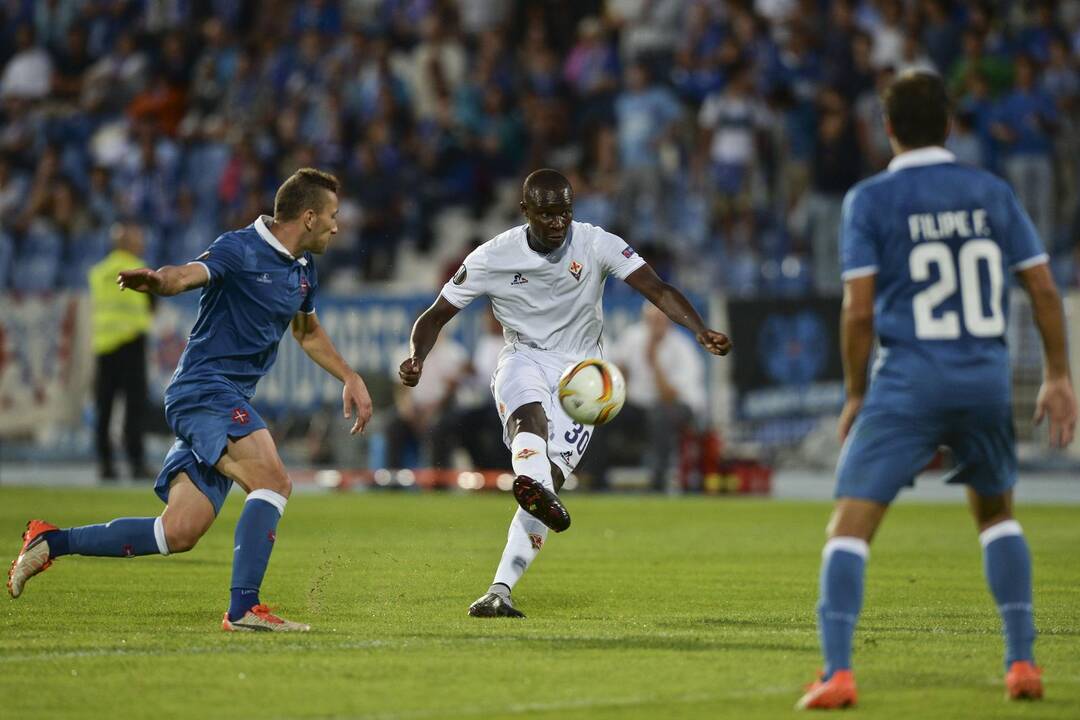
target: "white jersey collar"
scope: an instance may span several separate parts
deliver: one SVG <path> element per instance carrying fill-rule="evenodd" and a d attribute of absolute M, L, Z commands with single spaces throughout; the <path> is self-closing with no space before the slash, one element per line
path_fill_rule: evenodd
<path fill-rule="evenodd" d="M 253 224 L 259 236 L 273 248 L 277 252 L 305 266 L 307 265 L 307 259 L 303 257 L 294 257 L 281 243 L 268 228 L 267 221 L 272 221 L 272 217 L 265 215 L 260 215 Z"/>
<path fill-rule="evenodd" d="M 908 151 L 894 157 L 887 167 L 890 172 L 913 167 L 955 162 L 956 158 L 954 154 L 940 146 L 928 146 Z"/>

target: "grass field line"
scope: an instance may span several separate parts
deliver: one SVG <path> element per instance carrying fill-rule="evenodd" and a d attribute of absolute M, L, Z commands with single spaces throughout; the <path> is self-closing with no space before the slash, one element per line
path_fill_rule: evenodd
<path fill-rule="evenodd" d="M 420 709 L 409 711 L 352 715 L 339 715 L 315 716 L 322 720 L 422 720 L 426 718 L 521 715 L 531 713 L 637 707 L 663 703 L 664 705 L 709 703 L 726 700 L 733 700 L 798 693 L 798 686 L 778 685 L 766 687 L 735 690 L 727 692 L 689 693 L 678 695 L 652 694 L 629 697 L 588 697 L 562 701 L 548 702 L 515 703 L 507 706 L 481 705 L 472 705 L 453 708 L 445 706 L 437 709 Z M 293 716 L 276 716 L 282 720 Z"/>
<path fill-rule="evenodd" d="M 609 644 L 644 639 L 651 640 L 693 640 L 703 648 L 715 646 L 718 650 L 724 646 L 723 639 L 700 639 L 689 634 L 667 633 L 653 633 L 644 635 L 618 635 L 576 634 L 556 635 L 542 634 L 534 635 L 444 636 L 421 635 L 407 636 L 392 640 L 353 640 L 334 643 L 307 642 L 291 645 L 277 643 L 256 645 L 237 638 L 237 644 L 167 648 L 113 647 L 88 649 L 27 651 L 11 654 L 0 649 L 0 664 L 80 658 L 109 657 L 156 657 L 217 654 L 306 653 L 381 648 L 394 649 L 417 648 L 434 646 L 447 647 L 470 644 L 542 643 L 549 644 L 562 642 L 573 643 L 591 642 Z M 659 650 L 669 649 L 658 645 Z"/>

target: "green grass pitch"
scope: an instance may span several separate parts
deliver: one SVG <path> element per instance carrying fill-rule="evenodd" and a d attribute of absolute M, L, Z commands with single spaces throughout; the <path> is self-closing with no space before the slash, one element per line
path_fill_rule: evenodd
<path fill-rule="evenodd" d="M 515 594 L 527 620 L 469 619 L 465 609 L 489 584 L 514 506 L 510 495 L 372 494 L 295 495 L 283 520 L 262 596 L 285 615 L 314 625 L 307 635 L 225 634 L 218 627 L 227 599 L 233 528 L 241 503 L 234 493 L 217 524 L 193 552 L 170 558 L 111 559 L 65 558 L 31 582 L 20 600 L 0 599 L 0 716 L 7 718 L 496 718 L 784 718 L 819 664 L 814 614 L 817 572 L 828 505 L 739 499 L 568 496 L 575 525 L 564 535 L 553 536 Z M 963 506 L 902 504 L 892 510 L 873 548 L 855 657 L 861 696 L 857 716 L 869 718 L 1080 718 L 1080 507 L 1020 507 L 1019 514 L 1035 556 L 1037 657 L 1046 670 L 1047 700 L 1029 705 L 1004 702 L 998 620 L 983 580 L 980 547 Z M 150 490 L 0 489 L 0 549 L 13 557 L 26 519 L 39 516 L 66 526 L 161 511 Z"/>

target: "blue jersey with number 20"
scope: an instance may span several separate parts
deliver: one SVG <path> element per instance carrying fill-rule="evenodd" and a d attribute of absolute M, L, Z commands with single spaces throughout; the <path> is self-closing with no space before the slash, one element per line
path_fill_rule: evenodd
<path fill-rule="evenodd" d="M 1005 339 L 1011 273 L 1047 261 L 1035 229 L 1008 184 L 988 172 L 954 162 L 953 156 L 942 148 L 924 148 L 897 156 L 888 170 L 856 185 L 844 200 L 841 234 L 842 275 L 845 280 L 875 274 L 875 324 L 880 346 L 867 403 L 915 413 L 936 408 L 986 406 L 1010 402 L 1010 379 L 1008 355 Z"/>

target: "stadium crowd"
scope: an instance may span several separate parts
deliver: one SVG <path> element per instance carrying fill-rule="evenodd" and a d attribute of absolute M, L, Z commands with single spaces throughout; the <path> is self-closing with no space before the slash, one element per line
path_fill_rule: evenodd
<path fill-rule="evenodd" d="M 500 185 L 519 182 L 527 170 L 548 164 L 568 172 L 576 186 L 576 219 L 602 224 L 638 245 L 662 273 L 680 275 L 693 287 L 722 287 L 732 294 L 834 292 L 839 289 L 836 231 L 844 192 L 859 179 L 885 167 L 890 155 L 876 92 L 906 68 L 931 68 L 947 78 L 957 115 L 949 147 L 961 160 L 989 168 L 1010 180 L 1054 255 L 1060 279 L 1075 286 L 1080 265 L 1080 3 L 966 0 L 300 0 L 3 0 L 0 4 L 0 290 L 33 291 L 85 286 L 87 269 L 108 252 L 108 228 L 119 218 L 145 225 L 148 261 L 155 265 L 191 260 L 225 229 L 241 227 L 272 207 L 273 188 L 296 168 L 313 164 L 342 178 L 341 229 L 323 273 L 327 283 L 344 274 L 374 282 L 402 275 L 394 259 L 404 244 L 426 253 L 438 242 L 433 221 L 442 209 L 463 206 L 479 217 L 494 210 Z"/>

